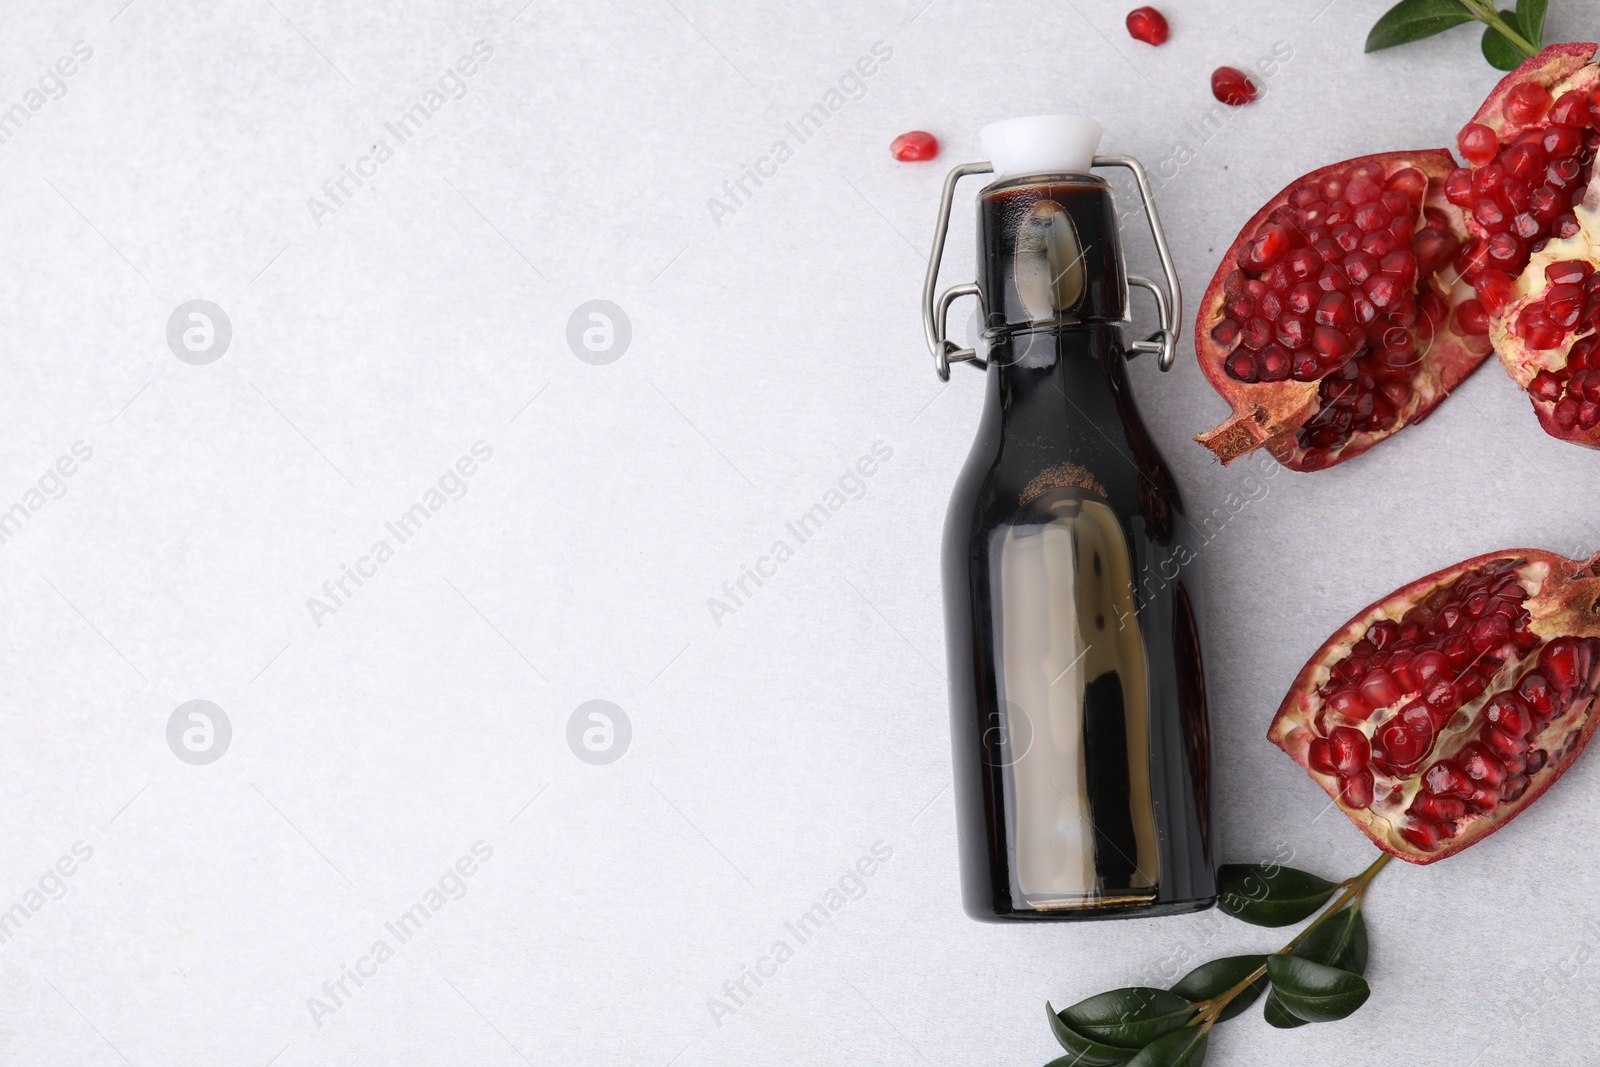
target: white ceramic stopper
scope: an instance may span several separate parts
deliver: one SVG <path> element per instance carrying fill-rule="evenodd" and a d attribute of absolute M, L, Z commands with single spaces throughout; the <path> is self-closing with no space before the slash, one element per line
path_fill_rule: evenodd
<path fill-rule="evenodd" d="M 1030 173 L 1089 172 L 1103 132 L 1099 123 L 1089 117 L 1069 115 L 1053 115 L 1009 119 L 990 124 L 980 131 L 980 140 L 993 166 L 996 180 Z"/>

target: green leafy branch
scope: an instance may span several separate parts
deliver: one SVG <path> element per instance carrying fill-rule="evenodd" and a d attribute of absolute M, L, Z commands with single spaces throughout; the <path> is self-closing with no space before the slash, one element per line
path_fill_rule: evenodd
<path fill-rule="evenodd" d="M 1099 994 L 1058 1011 L 1046 1003 L 1050 1027 L 1067 1054 L 1045 1067 L 1201 1067 L 1212 1026 L 1238 1016 L 1266 992 L 1263 1016 L 1272 1027 L 1288 1028 L 1345 1018 L 1364 1004 L 1371 992 L 1363 976 L 1368 960 L 1368 937 L 1360 909 L 1369 883 L 1392 857 L 1384 854 L 1360 874 L 1336 884 L 1301 870 L 1276 865 L 1230 864 L 1219 869 L 1219 907 L 1228 914 L 1253 925 L 1279 928 L 1301 921 L 1327 904 L 1321 914 L 1274 954 L 1224 957 L 1197 967 L 1168 990 L 1152 987 L 1128 987 Z"/>
<path fill-rule="evenodd" d="M 1536 54 L 1541 48 L 1548 0 L 1517 0 L 1515 10 L 1495 10 L 1492 0 L 1402 0 L 1378 20 L 1369 34 L 1365 48 L 1368 53 L 1420 40 L 1468 22 L 1484 24 L 1481 48 L 1485 57 L 1494 68 L 1508 71 L 1516 68 L 1523 60 Z"/>

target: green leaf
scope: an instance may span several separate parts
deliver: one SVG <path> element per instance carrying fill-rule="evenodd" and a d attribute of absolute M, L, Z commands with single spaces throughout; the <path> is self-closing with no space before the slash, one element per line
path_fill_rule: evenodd
<path fill-rule="evenodd" d="M 1350 971 L 1360 975 L 1364 973 L 1368 960 L 1368 940 L 1366 928 L 1358 906 L 1342 909 L 1313 929 L 1294 951 L 1294 955 L 1322 964 Z"/>
<path fill-rule="evenodd" d="M 1278 1001 L 1294 1015 L 1310 1022 L 1331 1021 L 1347 1017 L 1360 1007 L 1370 995 L 1370 989 L 1364 978 L 1349 971 L 1321 964 L 1295 956 L 1274 955 L 1268 959 L 1268 972 Z"/>
<path fill-rule="evenodd" d="M 1422 39 L 1472 20 L 1472 16 L 1458 0 L 1402 0 L 1380 18 L 1370 32 L 1364 50 L 1369 53 Z"/>
<path fill-rule="evenodd" d="M 1194 1007 L 1188 1000 L 1168 991 L 1151 987 L 1130 987 L 1099 994 L 1060 1011 L 1061 1020 L 1079 1034 L 1104 1044 L 1137 1050 L 1181 1026 L 1194 1015 Z"/>
<path fill-rule="evenodd" d="M 1147 1046 L 1132 1060 L 1128 1062 L 1128 1067 L 1199 1067 L 1204 1061 L 1209 1035 L 1209 1027 L 1186 1027 L 1156 1040 Z"/>
<path fill-rule="evenodd" d="M 1047 1001 L 1047 1012 L 1054 1035 L 1068 1055 L 1052 1062 L 1049 1067 L 1116 1067 L 1127 1062 L 1135 1054 L 1133 1050 L 1110 1046 L 1087 1037 L 1073 1029 Z"/>
<path fill-rule="evenodd" d="M 1197 967 L 1172 987 L 1172 992 L 1193 1002 L 1204 1001 L 1223 994 L 1243 981 L 1266 961 L 1264 955 L 1243 955 L 1218 959 Z M 1267 987 L 1268 977 L 1264 974 L 1227 1003 L 1217 1021 L 1225 1021 L 1235 1017 L 1248 1008 Z"/>
<path fill-rule="evenodd" d="M 1543 47 L 1542 40 L 1548 0 L 1518 0 L 1517 11 L 1519 32 L 1537 49 Z"/>
<path fill-rule="evenodd" d="M 1300 921 L 1318 909 L 1332 896 L 1338 885 L 1306 872 L 1278 865 L 1246 864 L 1224 864 L 1218 870 L 1219 907 L 1226 913 L 1251 924 L 1270 927 L 1284 926 Z"/>
<path fill-rule="evenodd" d="M 1270 1026 L 1280 1029 L 1290 1029 L 1309 1024 L 1306 1020 L 1298 1018 L 1285 1007 L 1275 991 L 1270 991 L 1266 999 L 1263 1012 L 1265 1020 Z"/>
<path fill-rule="evenodd" d="M 1503 36 L 1498 29 L 1491 25 L 1485 28 L 1482 40 L 1482 53 L 1489 63 L 1497 69 L 1505 71 L 1514 70 L 1526 57 L 1524 53 Z M 1523 33 L 1517 13 L 1513 11 L 1499 11 L 1500 16 L 1514 32 Z"/>

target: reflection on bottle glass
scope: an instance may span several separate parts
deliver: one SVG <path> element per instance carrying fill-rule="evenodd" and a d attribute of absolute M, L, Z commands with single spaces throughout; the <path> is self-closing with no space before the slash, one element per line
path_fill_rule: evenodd
<path fill-rule="evenodd" d="M 1083 498 L 1083 489 L 1051 489 L 1031 505 L 1040 522 L 994 530 L 990 558 L 996 592 L 995 661 L 1002 666 L 997 679 L 1007 713 L 1026 717 L 1032 745 L 1011 764 L 1010 821 L 1015 826 L 1015 875 L 1019 894 L 1035 908 L 1072 907 L 1099 903 L 1101 897 L 1149 899 L 1161 871 L 1149 785 L 1149 724 L 1145 651 L 1138 627 L 1124 622 L 1137 614 L 1127 546 L 1115 514 L 1101 501 Z"/>

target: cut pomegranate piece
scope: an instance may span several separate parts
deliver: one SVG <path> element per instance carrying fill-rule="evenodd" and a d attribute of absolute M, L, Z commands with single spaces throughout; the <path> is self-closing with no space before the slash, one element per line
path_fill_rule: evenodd
<path fill-rule="evenodd" d="M 1213 94 L 1217 100 L 1230 106 L 1242 106 L 1255 100 L 1258 94 L 1257 86 L 1245 73 L 1231 66 L 1223 66 L 1216 69 L 1211 76 L 1211 85 Z"/>
<path fill-rule="evenodd" d="M 1593 93 L 1600 89 L 1600 66 L 1593 63 L 1595 44 L 1562 44 L 1546 48 L 1504 78 L 1458 137 L 1457 146 L 1467 163 L 1447 179 L 1450 200 L 1470 213 L 1466 224 L 1484 253 L 1458 264 L 1475 290 L 1488 319 L 1488 334 L 1507 372 L 1528 393 L 1540 423 L 1553 436 L 1600 448 L 1600 379 L 1589 396 L 1590 366 L 1600 314 L 1596 285 L 1588 284 L 1600 262 L 1600 192 L 1594 164 L 1600 129 Z"/>
<path fill-rule="evenodd" d="M 1126 16 L 1126 26 L 1129 33 L 1133 38 L 1154 46 L 1159 46 L 1165 43 L 1169 35 L 1169 28 L 1166 18 L 1155 7 L 1143 6 L 1133 10 Z"/>
<path fill-rule="evenodd" d="M 939 146 L 937 139 L 931 133 L 915 130 L 897 136 L 891 143 L 891 152 L 895 159 L 904 162 L 929 161 L 937 157 Z"/>
<path fill-rule="evenodd" d="M 1233 418 L 1197 439 L 1226 463 L 1264 444 L 1278 460 L 1296 471 L 1321 469 L 1350 458 L 1412 422 L 1420 421 L 1488 356 L 1488 322 L 1471 287 L 1460 281 L 1456 260 L 1469 232 L 1465 210 L 1449 198 L 1444 184 L 1457 167 L 1447 151 L 1377 154 L 1314 171 L 1285 188 L 1254 216 L 1234 241 L 1200 303 L 1195 342 L 1202 370 L 1234 409 Z M 1289 375 L 1269 374 L 1265 351 L 1270 341 L 1288 354 Z"/>
<path fill-rule="evenodd" d="M 1413 863 L 1430 863 L 1461 850 L 1505 825 L 1549 788 L 1577 758 L 1600 722 L 1594 710 L 1600 683 L 1600 554 L 1583 564 L 1540 550 L 1507 550 L 1471 559 L 1411 583 L 1365 609 L 1330 638 L 1302 669 L 1272 723 L 1268 737 L 1304 767 L 1360 829 L 1382 849 Z"/>
<path fill-rule="evenodd" d="M 1420 420 L 1493 349 L 1531 401 L 1543 429 L 1560 438 L 1600 448 L 1600 235 L 1600 71 L 1594 43 L 1571 43 L 1547 47 L 1504 78 L 1456 137 L 1463 167 L 1441 150 L 1368 157 L 1316 171 L 1290 187 L 1252 219 L 1229 252 L 1201 305 L 1196 340 L 1203 370 L 1235 410 L 1228 422 L 1198 438 L 1226 462 L 1262 444 L 1291 469 L 1316 470 L 1353 457 L 1404 426 Z M 1307 303 L 1292 290 L 1312 252 L 1325 264 L 1313 279 L 1321 291 L 1347 295 L 1358 328 L 1293 319 L 1281 330 L 1272 294 L 1289 291 L 1279 304 Z M 1290 381 L 1271 379 L 1259 365 L 1262 333 L 1289 352 Z M 1393 193 L 1414 194 L 1423 206 L 1409 221 Z M 1348 189 L 1317 190 L 1329 175 L 1344 176 Z M 1417 172 L 1394 189 L 1398 168 Z"/>

